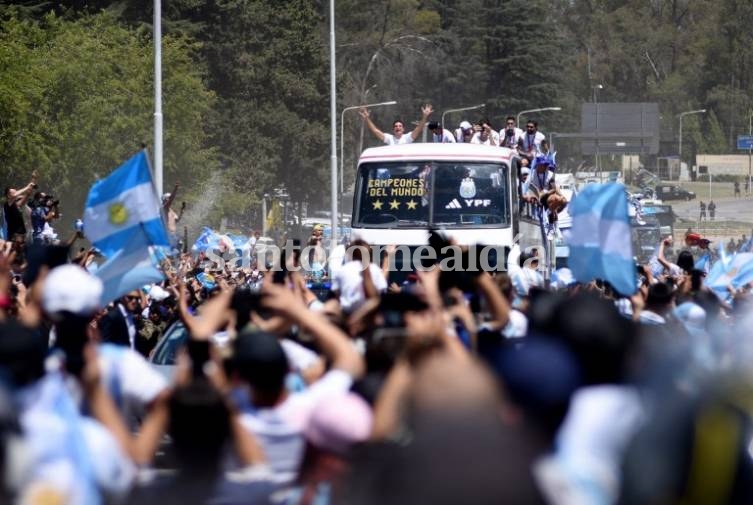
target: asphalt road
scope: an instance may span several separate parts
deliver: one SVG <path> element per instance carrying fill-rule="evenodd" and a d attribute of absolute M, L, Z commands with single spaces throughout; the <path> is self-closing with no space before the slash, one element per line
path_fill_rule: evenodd
<path fill-rule="evenodd" d="M 716 205 L 716 221 L 738 221 L 753 224 L 753 197 L 736 198 L 732 197 L 726 197 L 713 200 Z M 701 200 L 708 205 L 709 200 L 701 198 L 687 202 L 683 201 L 673 201 L 665 202 L 672 205 L 674 212 L 681 218 L 685 220 L 697 221 L 699 217 L 700 211 L 699 205 Z M 707 217 L 709 217 L 708 210 Z"/>

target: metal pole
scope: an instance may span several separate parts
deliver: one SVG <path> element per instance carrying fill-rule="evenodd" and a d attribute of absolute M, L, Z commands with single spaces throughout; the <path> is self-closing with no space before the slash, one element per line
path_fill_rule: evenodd
<path fill-rule="evenodd" d="M 560 111 L 562 107 L 546 107 L 542 108 L 539 108 L 527 110 L 522 111 L 517 114 L 516 119 L 516 124 L 519 128 L 520 124 L 520 118 L 523 114 L 527 114 L 536 112 L 551 111 Z"/>
<path fill-rule="evenodd" d="M 337 243 L 338 205 L 337 196 L 337 129 L 336 106 L 336 71 L 335 48 L 335 0 L 330 0 L 329 11 L 330 9 L 330 95 L 331 137 L 331 225 L 331 248 L 335 247 Z"/>
<path fill-rule="evenodd" d="M 445 128 L 445 116 L 450 113 L 459 112 L 484 108 L 486 104 L 481 104 L 472 106 L 454 109 L 450 109 L 443 112 L 441 116 L 441 124 L 442 128 Z"/>
<path fill-rule="evenodd" d="M 341 112 L 340 131 L 340 194 L 341 200 L 344 193 L 344 116 L 345 112 L 363 107 L 367 108 L 372 107 L 391 105 L 397 104 L 397 101 L 392 101 L 352 106 L 344 108 Z M 342 219 L 342 208 L 341 210 L 341 221 Z"/>
<path fill-rule="evenodd" d="M 154 17 L 153 26 L 154 48 L 154 97 L 155 101 L 154 108 L 154 160 L 155 182 L 159 196 L 163 194 L 163 125 L 162 102 L 162 85 L 161 80 L 162 76 L 161 55 L 161 0 L 154 0 Z"/>
<path fill-rule="evenodd" d="M 680 114 L 679 123 L 679 136 L 678 155 L 679 159 L 680 169 L 681 171 L 682 163 L 682 143 L 683 137 L 682 133 L 683 127 L 682 129 L 683 114 Z M 671 179 L 671 170 L 670 172 L 670 181 Z"/>
<path fill-rule="evenodd" d="M 268 195 L 264 193 L 262 201 L 262 236 L 266 237 L 268 232 L 267 225 L 267 201 Z"/>

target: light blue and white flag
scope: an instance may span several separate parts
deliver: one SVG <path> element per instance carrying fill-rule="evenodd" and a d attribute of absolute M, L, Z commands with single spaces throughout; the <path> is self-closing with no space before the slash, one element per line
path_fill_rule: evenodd
<path fill-rule="evenodd" d="M 95 183 L 89 192 L 84 213 L 84 227 L 87 237 L 108 259 L 125 248 L 134 246 L 133 240 L 141 240 L 144 247 L 153 246 L 169 246 L 168 238 L 161 213 L 162 207 L 153 184 L 145 151 L 141 151 L 123 164 L 107 177 Z M 140 229 L 144 233 L 135 233 Z"/>
<path fill-rule="evenodd" d="M 164 280 L 165 276 L 155 265 L 153 252 L 152 248 L 143 245 L 144 237 L 134 237 L 134 245 L 118 251 L 96 270 L 95 275 L 103 281 L 103 291 L 100 304 L 104 306 L 126 294 L 145 285 Z M 142 230 L 137 229 L 136 234 L 145 234 Z"/>
<path fill-rule="evenodd" d="M 694 266 L 695 270 L 700 270 L 708 274 L 710 270 L 711 264 L 711 255 L 710 251 L 706 251 L 706 253 L 697 260 Z"/>
<path fill-rule="evenodd" d="M 141 151 L 118 168 L 106 178 L 95 183 L 89 193 L 84 214 L 84 227 L 87 237 L 107 258 L 107 262 L 98 268 L 95 275 L 103 281 L 104 287 L 101 301 L 104 305 L 143 285 L 163 280 L 165 276 L 156 267 L 150 249 L 169 246 L 168 237 L 162 216 L 160 201 L 155 191 L 145 151 Z"/>
<path fill-rule="evenodd" d="M 744 253 L 738 253 L 729 258 L 721 259 L 714 264 L 706 278 L 706 284 L 721 300 L 728 300 L 729 297 L 728 286 L 738 289 L 748 284 L 753 282 L 753 253 L 746 252 Z"/>
<path fill-rule="evenodd" d="M 581 282 L 588 282 L 594 279 L 601 279 L 610 283 L 616 291 L 624 295 L 630 295 L 636 291 L 637 281 L 631 238 L 631 229 L 629 221 L 627 196 L 623 185 L 616 183 L 592 184 L 585 187 L 570 204 L 570 212 L 573 222 L 568 242 L 570 249 L 568 265 L 576 279 Z"/>

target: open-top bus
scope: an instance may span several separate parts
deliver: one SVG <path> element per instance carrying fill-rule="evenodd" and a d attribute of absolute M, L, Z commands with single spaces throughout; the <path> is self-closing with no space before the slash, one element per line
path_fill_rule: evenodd
<path fill-rule="evenodd" d="M 517 240 L 522 248 L 542 245 L 543 238 L 538 220 L 521 217 L 516 170 L 512 168 L 512 152 L 506 148 L 460 143 L 416 143 L 404 145 L 378 147 L 365 150 L 360 157 L 355 183 L 354 204 L 352 222 L 353 236 L 364 240 L 371 245 L 385 245 L 392 244 L 416 247 L 427 244 L 430 227 L 439 229 L 462 246 L 475 244 L 510 248 Z"/>

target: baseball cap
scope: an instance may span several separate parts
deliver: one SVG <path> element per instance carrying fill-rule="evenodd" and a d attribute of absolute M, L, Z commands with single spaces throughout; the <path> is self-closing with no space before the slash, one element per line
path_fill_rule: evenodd
<path fill-rule="evenodd" d="M 42 304 L 44 311 L 48 314 L 54 314 L 62 312 L 67 312 L 81 316 L 89 316 L 95 313 L 101 305 L 101 298 L 103 291 L 103 285 L 100 279 L 94 276 L 79 266 L 68 264 L 53 268 L 45 280 L 42 298 Z"/>
<path fill-rule="evenodd" d="M 305 431 L 305 437 L 311 444 L 320 449 L 338 454 L 345 455 L 354 444 L 367 440 L 371 432 L 373 420 L 373 416 L 370 408 L 366 401 L 354 393 L 331 395 L 318 402 L 312 413 Z"/>
<path fill-rule="evenodd" d="M 435 121 L 431 121 L 433 122 L 429 122 L 427 126 L 429 130 L 434 130 L 439 128 L 439 123 Z"/>
<path fill-rule="evenodd" d="M 528 167 L 525 167 L 521 168 L 521 175 L 530 175 L 530 170 Z"/>
<path fill-rule="evenodd" d="M 466 130 L 471 129 L 472 127 L 472 125 L 467 121 L 462 121 L 459 126 L 460 126 L 461 129 Z"/>
<path fill-rule="evenodd" d="M 267 391 L 273 391 L 281 389 L 284 385 L 285 376 L 289 370 L 289 364 L 285 353 L 276 336 L 270 333 L 251 329 L 241 333 L 234 341 L 233 355 L 232 362 L 239 375 L 251 385 Z"/>

